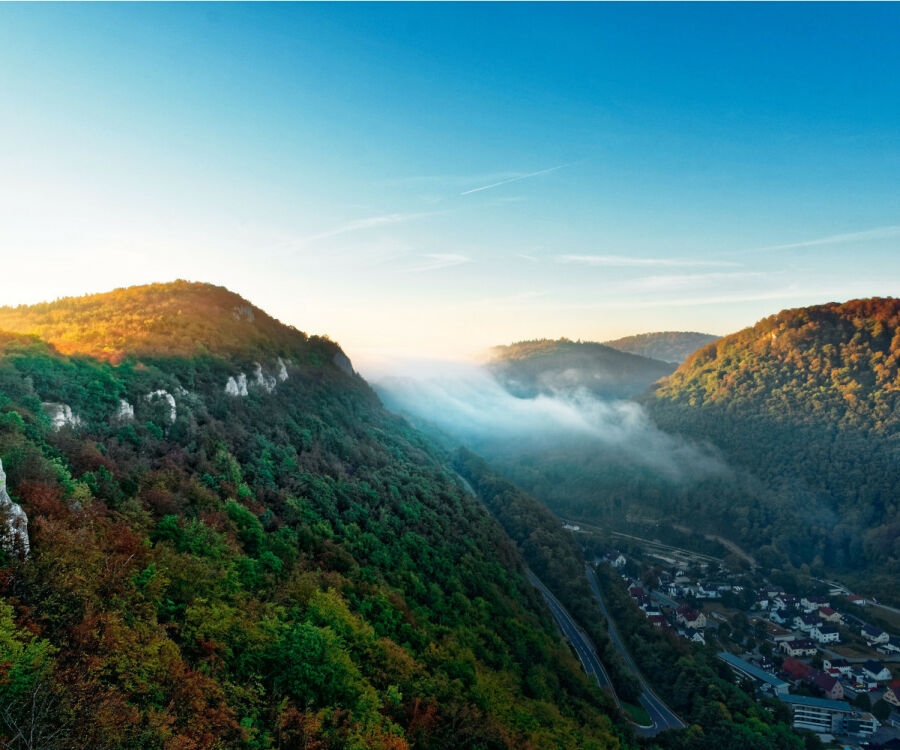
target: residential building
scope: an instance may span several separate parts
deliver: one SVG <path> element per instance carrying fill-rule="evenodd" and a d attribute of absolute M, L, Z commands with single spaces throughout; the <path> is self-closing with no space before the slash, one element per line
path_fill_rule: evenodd
<path fill-rule="evenodd" d="M 795 617 L 793 621 L 794 627 L 805 633 L 811 632 L 814 627 L 821 623 L 820 618 L 814 614 L 803 614 Z"/>
<path fill-rule="evenodd" d="M 677 621 L 686 628 L 694 630 L 701 630 L 707 626 L 707 620 L 704 614 L 686 605 L 681 605 L 677 611 Z"/>
<path fill-rule="evenodd" d="M 895 706 L 900 707 L 900 686 L 891 686 L 886 689 L 883 698 L 886 702 Z"/>
<path fill-rule="evenodd" d="M 837 612 L 829 607 L 820 607 L 818 610 L 818 615 L 823 621 L 834 623 L 839 623 L 841 620 L 841 615 Z"/>
<path fill-rule="evenodd" d="M 795 639 L 787 641 L 781 641 L 780 646 L 781 650 L 789 656 L 795 658 L 799 656 L 814 656 L 817 652 L 817 648 L 811 640 L 807 639 Z"/>
<path fill-rule="evenodd" d="M 822 691 L 825 698 L 832 700 L 840 700 L 844 698 L 844 691 L 843 686 L 840 681 L 836 677 L 820 672 L 819 671 L 811 682 Z"/>
<path fill-rule="evenodd" d="M 847 675 L 851 672 L 851 665 L 846 659 L 836 658 L 827 658 L 823 660 L 823 665 L 826 671 L 832 674 Z"/>
<path fill-rule="evenodd" d="M 840 640 L 840 636 L 837 626 L 830 624 L 818 624 L 810 632 L 811 638 L 818 643 L 838 643 Z"/>
<path fill-rule="evenodd" d="M 887 681 L 891 679 L 891 673 L 889 669 L 879 662 L 873 660 L 869 660 L 862 665 L 862 670 L 864 675 L 877 682 Z"/>
<path fill-rule="evenodd" d="M 864 625 L 861 629 L 861 634 L 870 646 L 878 644 L 888 643 L 890 639 L 889 634 L 879 628 L 869 625 Z"/>
<path fill-rule="evenodd" d="M 782 664 L 782 672 L 787 675 L 790 679 L 797 681 L 802 681 L 807 679 L 815 670 L 811 666 L 792 657 L 787 657 Z"/>
<path fill-rule="evenodd" d="M 800 605 L 806 612 L 816 612 L 821 607 L 826 607 L 830 606 L 830 601 L 824 597 L 808 595 L 801 598 Z"/>

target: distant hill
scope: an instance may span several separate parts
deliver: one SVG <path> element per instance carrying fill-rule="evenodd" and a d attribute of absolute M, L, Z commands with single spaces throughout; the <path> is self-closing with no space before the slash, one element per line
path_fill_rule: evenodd
<path fill-rule="evenodd" d="M 1 310 L 0 357 L 0 479 L 0 744 L 11 747 L 135 749 L 324 748 L 629 748 L 628 730 L 609 697 L 592 686 L 559 636 L 536 589 L 528 582 L 520 552 L 479 500 L 465 491 L 448 457 L 402 419 L 387 412 L 335 343 L 283 325 L 234 293 L 216 286 L 175 282 Z"/>
<path fill-rule="evenodd" d="M 694 332 L 667 331 L 639 334 L 610 341 L 602 342 L 607 346 L 623 351 L 666 362 L 679 364 L 700 348 L 714 341 L 719 337 L 709 334 Z"/>
<path fill-rule="evenodd" d="M 545 339 L 519 342 L 506 346 L 498 346 L 491 349 L 488 368 L 507 390 L 520 397 L 532 397 L 540 393 L 550 394 L 585 389 L 595 396 L 603 398 L 628 398 L 640 393 L 657 380 L 672 373 L 675 368 L 673 364 L 625 352 L 595 342 L 578 342 L 563 338 L 558 340 Z"/>
<path fill-rule="evenodd" d="M 869 585 L 880 577 L 893 587 L 900 568 L 900 300 L 890 298 L 875 298 L 786 310 L 701 348 L 643 399 L 656 422 L 666 430 L 714 442 L 737 465 L 762 481 L 762 491 L 740 503 L 726 497 L 717 512 L 732 523 L 737 533 L 776 545 L 795 560 L 818 561 L 838 568 L 870 571 Z M 769 521 L 763 520 L 759 497 L 765 497 Z"/>

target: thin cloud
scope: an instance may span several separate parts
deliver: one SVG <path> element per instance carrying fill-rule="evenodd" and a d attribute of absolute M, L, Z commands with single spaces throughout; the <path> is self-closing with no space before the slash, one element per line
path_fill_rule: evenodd
<path fill-rule="evenodd" d="M 611 255 L 589 255 L 568 254 L 556 256 L 557 262 L 569 264 L 579 264 L 600 267 L 733 267 L 741 265 L 735 262 L 702 260 L 678 258 L 637 258 L 629 256 Z"/>
<path fill-rule="evenodd" d="M 887 239 L 900 236 L 900 225 L 892 225 L 858 232 L 835 235 L 807 241 L 762 247 L 749 250 L 744 252 L 757 252 L 810 247 L 851 242 Z"/>
<path fill-rule="evenodd" d="M 422 272 L 433 271 L 460 265 L 471 262 L 471 258 L 465 255 L 448 253 L 433 253 L 422 256 L 428 261 L 419 266 L 410 269 L 411 272 Z"/>
<path fill-rule="evenodd" d="M 492 189 L 497 187 L 553 172 L 568 166 L 570 164 L 562 164 L 546 169 L 524 174 L 518 174 L 496 182 L 467 190 L 460 193 L 461 196 L 469 195 L 475 193 Z"/>
<path fill-rule="evenodd" d="M 713 286 L 751 279 L 758 279 L 767 275 L 761 272 L 719 272 L 688 274 L 657 275 L 640 278 L 625 283 L 623 287 L 633 291 L 660 292 L 707 288 Z"/>
<path fill-rule="evenodd" d="M 434 215 L 437 212 L 420 212 L 416 213 L 395 213 L 369 217 L 352 221 L 338 227 L 311 235 L 297 240 L 297 244 L 301 247 L 317 241 L 331 238 L 349 233 L 405 223 L 414 220 Z"/>

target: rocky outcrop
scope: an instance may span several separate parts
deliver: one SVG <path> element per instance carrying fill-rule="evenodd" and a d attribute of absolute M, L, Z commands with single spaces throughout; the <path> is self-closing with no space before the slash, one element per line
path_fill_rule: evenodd
<path fill-rule="evenodd" d="M 339 351 L 334 354 L 334 355 L 332 360 L 336 367 L 347 375 L 354 376 L 356 373 L 349 358 L 343 352 Z"/>
<path fill-rule="evenodd" d="M 134 418 L 134 407 L 127 401 L 123 399 L 120 399 L 118 408 L 113 417 L 115 421 L 122 423 L 132 421 Z"/>
<path fill-rule="evenodd" d="M 168 418 L 170 423 L 174 423 L 176 421 L 177 413 L 176 403 L 173 395 L 165 390 L 156 390 L 146 395 L 145 399 L 150 402 L 153 402 L 157 400 L 163 400 L 168 404 L 169 410 Z"/>
<path fill-rule="evenodd" d="M 21 550 L 27 555 L 30 547 L 27 531 L 28 518 L 22 507 L 10 499 L 6 486 L 6 475 L 0 459 L 0 545 L 8 551 Z"/>
<path fill-rule="evenodd" d="M 82 420 L 73 411 L 69 405 L 61 403 L 47 402 L 43 402 L 42 407 L 50 419 L 52 428 L 57 431 L 66 426 L 76 427 L 82 424 Z"/>
<path fill-rule="evenodd" d="M 244 397 L 249 396 L 249 387 L 262 389 L 267 393 L 273 393 L 279 382 L 285 382 L 289 377 L 286 363 L 280 356 L 277 360 L 277 371 L 275 376 L 266 373 L 259 362 L 254 363 L 254 369 L 251 377 L 244 373 L 240 373 L 227 379 L 224 390 L 227 395 L 235 397 Z"/>

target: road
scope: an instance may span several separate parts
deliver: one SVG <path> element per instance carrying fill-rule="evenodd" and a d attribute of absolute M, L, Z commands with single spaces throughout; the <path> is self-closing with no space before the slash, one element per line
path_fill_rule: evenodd
<path fill-rule="evenodd" d="M 685 724 L 655 695 L 631 658 L 617 632 L 613 621 L 604 603 L 595 572 L 590 565 L 586 565 L 586 572 L 594 595 L 607 621 L 610 638 L 620 653 L 629 668 L 641 683 L 642 691 L 639 701 L 641 705 L 651 717 L 653 724 L 649 727 L 639 727 L 637 731 L 644 736 L 653 736 L 665 730 L 675 728 L 684 728 Z"/>
<path fill-rule="evenodd" d="M 570 641 L 585 671 L 590 677 L 594 677 L 598 685 L 611 693 L 617 704 L 619 703 L 610 679 L 604 667 L 597 654 L 596 648 L 588 635 L 581 630 L 562 605 L 542 582 L 529 570 L 528 575 L 531 582 L 543 595 L 552 614 L 564 636 Z"/>

